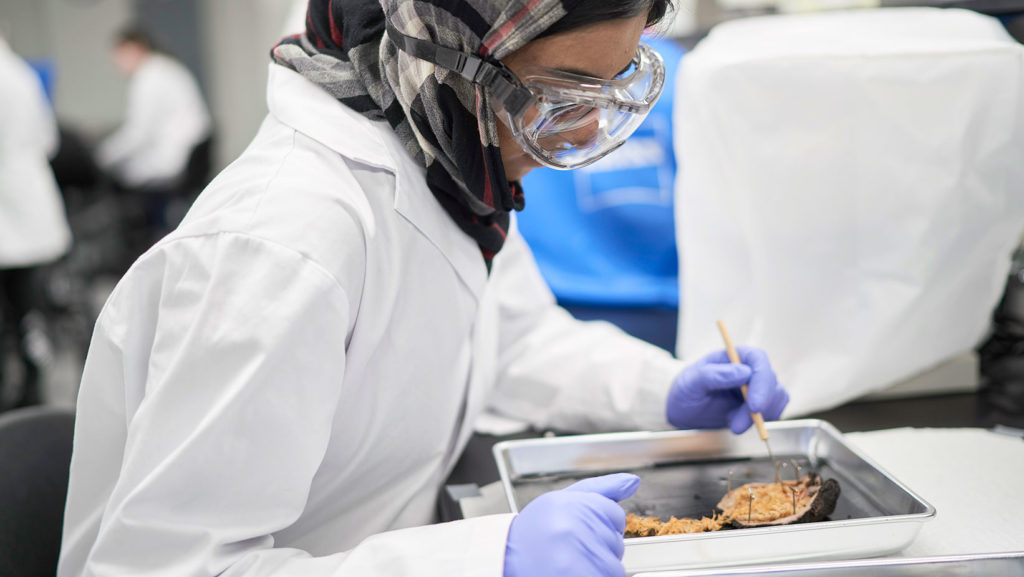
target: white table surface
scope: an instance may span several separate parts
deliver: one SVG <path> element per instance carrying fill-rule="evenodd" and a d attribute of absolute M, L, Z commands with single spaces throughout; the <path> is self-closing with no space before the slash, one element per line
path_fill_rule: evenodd
<path fill-rule="evenodd" d="M 917 557 L 938 555 L 1024 551 L 1024 440 L 979 429 L 918 429 L 903 428 L 845 435 L 850 442 L 862 450 L 879 465 L 934 506 L 937 512 L 936 517 L 924 524 L 917 538 L 899 555 Z"/>

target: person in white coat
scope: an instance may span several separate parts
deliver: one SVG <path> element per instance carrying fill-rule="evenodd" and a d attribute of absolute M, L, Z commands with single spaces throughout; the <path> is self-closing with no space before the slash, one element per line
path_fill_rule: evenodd
<path fill-rule="evenodd" d="M 635 475 L 609 475 L 542 496 L 519 513 L 435 524 L 435 499 L 485 407 L 545 427 L 581 431 L 692 427 L 750 427 L 750 409 L 777 419 L 788 399 L 761 350 L 741 349 L 744 364 L 730 365 L 720 350 L 689 366 L 605 323 L 579 323 L 556 305 L 515 225 L 514 211 L 524 204 L 518 179 L 537 164 L 579 166 L 611 151 L 658 97 L 660 60 L 639 41 L 642 30 L 664 15 L 666 0 L 456 0 L 441 7 L 427 0 L 312 0 L 306 34 L 287 38 L 273 50 L 267 94 L 270 113 L 250 147 L 203 192 L 178 229 L 142 256 L 115 288 L 97 323 L 81 383 L 59 576 L 454 576 L 622 575 L 624 511 L 616 502 L 637 488 Z M 749 405 L 738 392 L 749 381 Z"/>
<path fill-rule="evenodd" d="M 57 151 L 59 140 L 56 118 L 37 75 L 0 37 L 0 329 L 17 331 L 20 356 L 25 369 L 20 394 L 10 402 L 16 407 L 39 402 L 39 368 L 36 355 L 30 350 L 26 319 L 35 305 L 36 289 L 33 282 L 39 267 L 57 260 L 69 250 L 72 238 L 62 198 L 48 161 Z M 11 383 L 5 383 L 5 360 L 0 353 L 0 393 Z"/>
<path fill-rule="evenodd" d="M 122 186 L 133 189 L 153 188 L 171 184 L 182 178 L 192 150 L 211 134 L 211 118 L 196 81 L 186 67 L 175 59 L 154 49 L 152 41 L 140 28 L 128 27 L 117 34 L 113 55 L 118 70 L 130 79 L 123 123 L 116 131 L 101 142 L 96 153 L 97 163 Z"/>

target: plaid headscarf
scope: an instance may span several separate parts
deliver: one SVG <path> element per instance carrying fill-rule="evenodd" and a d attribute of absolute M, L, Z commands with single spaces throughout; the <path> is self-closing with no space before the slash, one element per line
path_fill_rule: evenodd
<path fill-rule="evenodd" d="M 296 71 L 351 108 L 374 120 L 386 120 L 404 143 L 408 152 L 426 168 L 426 184 L 457 225 L 478 243 L 488 268 L 506 239 L 510 210 L 522 210 L 524 201 L 519 183 L 508 183 L 499 151 L 495 114 L 488 102 L 488 93 L 455 73 L 401 52 L 385 35 L 385 19 L 402 33 L 460 51 L 498 59 L 518 49 L 564 16 L 580 0 L 309 0 L 305 34 L 286 38 L 271 51 L 274 61 Z"/>

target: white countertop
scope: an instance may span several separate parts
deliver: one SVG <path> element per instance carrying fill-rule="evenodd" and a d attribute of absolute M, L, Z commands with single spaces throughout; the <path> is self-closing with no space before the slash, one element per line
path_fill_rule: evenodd
<path fill-rule="evenodd" d="M 979 429 L 920 429 L 903 428 L 871 432 L 846 434 L 846 438 L 893 476 L 933 505 L 937 512 L 936 517 L 924 524 L 916 540 L 900 553 L 903 557 L 1018 551 L 1024 550 L 1024 440 Z"/>

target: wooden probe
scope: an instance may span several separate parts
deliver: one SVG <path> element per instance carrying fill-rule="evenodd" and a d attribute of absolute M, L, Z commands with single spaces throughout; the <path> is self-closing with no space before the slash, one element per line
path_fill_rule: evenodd
<path fill-rule="evenodd" d="M 775 464 L 775 459 L 769 443 L 769 434 L 765 426 L 763 416 L 757 412 L 751 412 L 751 417 L 760 438 L 764 441 L 773 465 L 776 470 L 776 479 L 778 482 L 778 470 Z M 718 319 L 717 325 L 725 344 L 728 357 L 733 364 L 741 364 L 740 359 L 735 349 L 731 339 L 723 321 Z M 747 400 L 748 389 L 748 385 L 744 384 L 741 388 L 744 400 Z"/>

